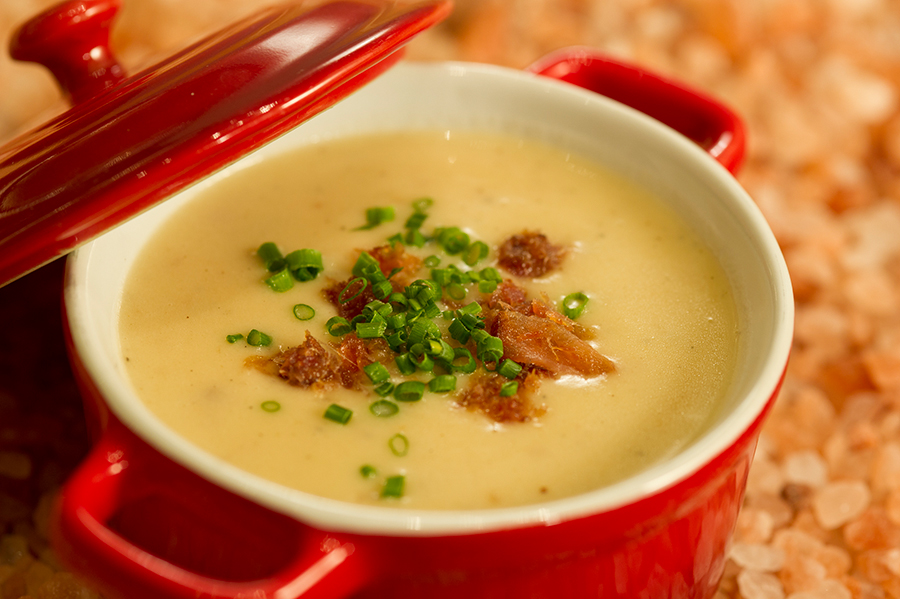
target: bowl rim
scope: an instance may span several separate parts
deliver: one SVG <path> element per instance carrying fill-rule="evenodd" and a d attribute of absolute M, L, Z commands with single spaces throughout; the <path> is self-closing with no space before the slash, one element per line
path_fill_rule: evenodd
<path fill-rule="evenodd" d="M 458 62 L 421 64 L 403 62 L 383 76 L 388 85 L 396 77 L 448 77 L 531 87 L 529 93 L 544 94 L 553 93 L 569 102 L 589 105 L 650 135 L 661 145 L 676 151 L 714 185 L 727 191 L 736 212 L 747 224 L 772 283 L 773 302 L 778 308 L 773 324 L 775 328 L 765 365 L 752 389 L 733 411 L 680 453 L 622 481 L 583 494 L 541 503 L 514 507 L 473 510 L 418 510 L 353 504 L 296 491 L 247 472 L 209 454 L 179 436 L 150 413 L 102 358 L 97 331 L 88 315 L 89 300 L 87 287 L 97 242 L 89 243 L 74 252 L 68 262 L 64 297 L 73 348 L 96 388 L 107 400 L 110 410 L 124 425 L 159 452 L 211 482 L 262 505 L 320 529 L 381 535 L 456 535 L 558 523 L 614 510 L 640 501 L 684 481 L 733 447 L 758 421 L 778 391 L 787 363 L 793 336 L 793 303 L 790 280 L 781 250 L 758 207 L 736 181 L 715 159 L 684 137 L 655 120 L 618 103 L 569 84 L 502 67 Z"/>

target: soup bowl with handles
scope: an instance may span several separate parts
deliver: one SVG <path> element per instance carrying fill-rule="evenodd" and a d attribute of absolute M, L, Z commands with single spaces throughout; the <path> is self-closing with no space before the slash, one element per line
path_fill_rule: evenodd
<path fill-rule="evenodd" d="M 441 597 L 713 597 L 721 577 L 760 429 L 782 383 L 791 343 L 793 304 L 789 279 L 779 248 L 761 213 L 733 177 L 744 153 L 741 121 L 718 102 L 674 82 L 580 47 L 553 54 L 524 71 L 469 63 L 399 63 L 339 102 L 241 159 L 79 247 L 68 260 L 64 301 L 68 344 L 95 443 L 89 455 L 63 489 L 52 519 L 53 544 L 64 564 L 90 578 L 110 597 L 148 598 Z M 129 382 L 119 344 L 117 314 L 125 280 L 139 252 L 163 222 L 193 198 L 234 171 L 309 144 L 363 134 L 421 130 L 500 132 L 557 146 L 596 161 L 647 188 L 683 218 L 716 255 L 729 278 L 737 305 L 739 333 L 736 369 L 722 408 L 705 432 L 677 454 L 619 482 L 571 497 L 517 507 L 471 510 L 421 510 L 353 504 L 310 495 L 261 478 L 210 455 L 167 427 L 143 403 Z"/>

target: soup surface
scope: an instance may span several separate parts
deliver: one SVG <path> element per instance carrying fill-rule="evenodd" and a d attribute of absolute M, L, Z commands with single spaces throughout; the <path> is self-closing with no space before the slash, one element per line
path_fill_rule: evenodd
<path fill-rule="evenodd" d="M 706 428 L 727 389 L 735 358 L 738 327 L 728 279 L 713 256 L 671 211 L 642 189 L 597 165 L 553 147 L 486 134 L 419 132 L 321 142 L 238 171 L 206 189 L 161 227 L 136 261 L 126 283 L 119 320 L 121 344 L 132 384 L 148 407 L 171 428 L 205 450 L 252 473 L 305 492 L 346 501 L 430 509 L 474 509 L 526 504 L 569 496 L 613 483 L 675 454 Z M 487 372 L 479 359 L 475 374 L 440 367 L 403 376 L 391 350 L 378 354 L 390 377 L 383 388 L 358 372 L 354 384 L 300 384 L 278 375 L 295 347 L 310 349 L 307 331 L 330 356 L 344 338 L 327 333 L 326 324 L 343 304 L 327 299 L 342 290 L 345 301 L 357 288 L 345 289 L 361 251 L 385 246 L 395 233 L 412 243 L 406 220 L 416 209 L 427 215 L 419 229 L 425 244 L 394 243 L 402 257 L 432 258 L 412 278 L 431 278 L 430 264 L 489 274 L 492 267 L 507 281 L 498 288 L 525 291 L 550 320 L 562 322 L 604 367 L 554 373 L 529 365 L 496 384 L 516 383 L 490 398 L 493 407 L 515 401 L 522 410 L 507 418 L 472 399 L 473 384 L 503 375 Z M 270 276 L 256 250 L 265 242 L 272 242 L 285 254 L 301 248 L 320 252 L 323 269 L 316 278 L 278 292 L 264 282 Z M 517 235 L 534 238 L 540 232 L 560 254 L 559 264 L 539 276 L 518 276 L 497 263 L 503 244 Z M 483 294 L 470 282 L 465 299 L 435 303 L 445 313 L 432 319 L 450 346 L 461 346 L 446 332 L 455 309 L 480 299 L 487 309 L 489 330 L 499 320 L 486 303 L 497 293 L 488 282 Z M 455 226 L 488 247 L 488 254 L 471 267 L 431 237 Z M 418 401 L 397 401 L 389 386 L 408 380 L 428 381 L 445 373 L 455 375 L 455 391 L 425 392 Z M 573 322 L 560 316 L 564 297 L 580 291 L 589 299 Z M 364 228 L 368 208 L 393 207 L 394 219 Z M 345 423 L 323 416 L 333 403 L 353 413 Z M 369 407 L 382 398 L 398 408 L 394 415 L 375 415 Z M 270 345 L 251 346 L 247 335 L 254 330 L 271 337 Z M 316 315 L 300 321 L 292 308 L 305 303 Z M 487 368 L 500 366 L 484 354 Z M 451 364 L 472 364 L 463 356 Z"/>

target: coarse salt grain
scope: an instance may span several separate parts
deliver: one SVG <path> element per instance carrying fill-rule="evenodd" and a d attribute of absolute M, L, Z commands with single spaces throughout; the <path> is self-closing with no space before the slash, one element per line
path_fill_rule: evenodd
<path fill-rule="evenodd" d="M 772 574 L 747 570 L 743 570 L 737 577 L 738 587 L 742 597 L 745 599 L 784 599 L 785 595 L 783 587 L 780 580 Z"/>
<path fill-rule="evenodd" d="M 824 460 L 817 452 L 810 450 L 802 450 L 790 454 L 785 458 L 782 470 L 787 481 L 793 483 L 806 485 L 814 489 L 818 489 L 826 483 L 828 478 L 827 465 Z"/>
<path fill-rule="evenodd" d="M 848 522 L 861 514 L 868 507 L 870 500 L 870 492 L 867 486 L 861 481 L 855 480 L 853 481 L 839 481 L 830 483 L 818 491 L 813 498 L 812 505 L 813 511 L 820 524 L 827 530 L 832 530 Z"/>
<path fill-rule="evenodd" d="M 749 570 L 753 570 L 763 572 L 777 572 L 783 566 L 785 557 L 784 552 L 781 548 L 764 544 L 734 543 L 729 553 L 729 557 L 742 567 Z"/>
<path fill-rule="evenodd" d="M 825 580 L 817 589 L 810 591 L 804 591 L 792 593 L 786 599 L 853 599 L 853 595 L 849 589 L 838 581 L 832 580 Z"/>

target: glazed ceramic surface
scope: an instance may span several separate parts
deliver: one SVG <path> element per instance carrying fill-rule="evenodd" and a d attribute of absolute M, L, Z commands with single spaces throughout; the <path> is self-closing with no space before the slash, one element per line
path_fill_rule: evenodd
<path fill-rule="evenodd" d="M 366 132 L 424 129 L 499 131 L 558 145 L 599 162 L 641 183 L 674 208 L 718 255 L 732 282 L 740 318 L 739 366 L 721 415 L 705 435 L 677 456 L 619 483 L 571 498 L 516 508 L 460 512 L 415 511 L 346 504 L 300 493 L 250 475 L 201 451 L 160 423 L 130 390 L 119 351 L 116 318 L 123 280 L 139 249 L 156 228 L 199 190 L 228 178 L 228 168 L 76 251 L 69 264 L 66 305 L 74 357 L 99 440 L 96 450 L 68 488 L 56 522 L 59 551 L 81 571 L 100 576 L 114 596 L 139 583 L 146 597 L 241 596 L 341 596 L 356 590 L 375 596 L 503 596 L 711 597 L 723 569 L 725 546 L 736 519 L 759 427 L 777 392 L 787 362 L 792 330 L 792 299 L 788 275 L 776 243 L 757 208 L 719 161 L 736 169 L 744 141 L 699 134 L 708 151 L 650 117 L 584 89 L 528 73 L 487 66 L 453 64 L 401 64 L 342 102 L 243 160 L 252 163 L 307 143 Z M 255 536 L 254 527 L 279 539 L 262 554 L 266 561 L 228 577 L 226 566 L 247 552 L 227 549 Z M 211 556 L 198 566 L 195 554 L 213 541 L 224 547 L 219 565 Z M 203 525 L 185 513 L 233 521 L 229 526 Z M 572 67 L 562 77 L 583 84 Z M 677 86 L 669 91 L 695 97 Z"/>

